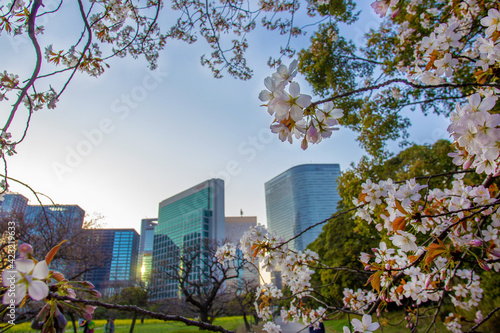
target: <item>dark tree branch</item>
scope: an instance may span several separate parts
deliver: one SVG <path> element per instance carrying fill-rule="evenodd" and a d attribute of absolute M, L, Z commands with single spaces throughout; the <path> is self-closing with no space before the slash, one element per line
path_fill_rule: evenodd
<path fill-rule="evenodd" d="M 133 305 L 124 305 L 110 304 L 98 301 L 81 299 L 82 298 L 73 298 L 66 296 L 60 296 L 54 293 L 50 293 L 47 298 L 62 301 L 69 301 L 74 303 L 78 303 L 95 306 L 99 306 L 108 309 L 112 309 L 120 311 L 133 312 L 147 316 L 156 319 L 167 321 L 177 321 L 182 322 L 189 326 L 196 326 L 200 328 L 216 332 L 229 333 L 234 333 L 231 331 L 227 330 L 220 326 L 217 326 L 203 322 L 193 320 L 177 315 L 168 315 L 145 310 L 137 306 Z"/>

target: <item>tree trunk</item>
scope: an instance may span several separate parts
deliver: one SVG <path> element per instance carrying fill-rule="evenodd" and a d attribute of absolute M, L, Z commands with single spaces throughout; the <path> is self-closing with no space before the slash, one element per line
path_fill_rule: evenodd
<path fill-rule="evenodd" d="M 205 311 L 200 311 L 200 321 L 207 323 L 209 323 L 208 313 L 204 312 Z"/>
<path fill-rule="evenodd" d="M 145 315 L 144 317 L 144 314 L 141 318 L 141 324 L 144 324 Z"/>
<path fill-rule="evenodd" d="M 77 333 L 77 327 L 74 316 L 73 312 L 69 312 L 69 315 L 71 319 L 73 326 L 74 333 Z"/>
<path fill-rule="evenodd" d="M 257 314 L 254 314 L 253 317 L 254 317 L 255 325 L 258 325 L 259 323 L 259 318 Z"/>
<path fill-rule="evenodd" d="M 133 333 L 134 328 L 137 316 L 137 312 L 134 311 L 134 313 L 130 329 L 129 333 Z"/>
<path fill-rule="evenodd" d="M 243 312 L 243 317 L 245 325 L 246 331 L 249 332 L 251 331 L 251 328 L 246 316 L 246 314 L 247 313 Z"/>

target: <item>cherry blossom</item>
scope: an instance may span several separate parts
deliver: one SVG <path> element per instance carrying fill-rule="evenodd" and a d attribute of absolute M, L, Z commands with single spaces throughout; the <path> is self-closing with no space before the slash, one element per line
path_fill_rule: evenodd
<path fill-rule="evenodd" d="M 4 294 L 3 301 L 4 304 L 10 304 L 11 300 L 14 300 L 15 304 L 20 304 L 26 295 L 27 293 L 33 300 L 41 300 L 48 296 L 49 288 L 44 280 L 48 277 L 49 272 L 47 264 L 45 261 L 41 261 L 35 264 L 33 260 L 29 259 L 17 259 L 15 262 L 15 270 L 4 270 L 2 273 L 2 280 L 4 287 L 9 287 L 13 284 L 15 284 L 13 292 L 7 292 Z"/>
<path fill-rule="evenodd" d="M 366 314 L 362 316 L 362 321 L 356 318 L 354 318 L 351 322 L 355 332 L 365 332 L 369 333 L 374 331 L 378 329 L 380 326 L 380 324 L 375 322 L 373 324 L 372 319 L 370 315 Z"/>
<path fill-rule="evenodd" d="M 486 36 L 490 36 L 496 31 L 500 31 L 500 15 L 499 11 L 491 7 L 488 11 L 488 16 L 484 18 L 481 19 L 481 24 L 487 28 L 485 32 Z"/>

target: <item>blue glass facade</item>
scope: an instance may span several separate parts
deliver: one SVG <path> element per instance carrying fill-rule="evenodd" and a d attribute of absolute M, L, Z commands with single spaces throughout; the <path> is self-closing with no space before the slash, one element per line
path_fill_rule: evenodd
<path fill-rule="evenodd" d="M 82 228 L 85 215 L 85 211 L 77 205 L 54 205 L 34 206 L 28 205 L 26 210 L 25 221 L 28 223 L 42 223 L 47 217 L 50 223 L 72 224 L 74 232 L 78 232 Z"/>
<path fill-rule="evenodd" d="M 340 164 L 306 164 L 293 167 L 265 183 L 267 225 L 270 232 L 273 232 L 287 240 L 297 235 L 308 227 L 330 217 L 335 211 L 340 198 L 337 189 L 336 179 L 340 174 Z M 290 248 L 297 251 L 303 251 L 309 243 L 316 239 L 321 231 L 321 226 L 307 232 L 289 243 Z"/>
<path fill-rule="evenodd" d="M 122 288 L 135 285 L 137 273 L 139 242 L 139 234 L 133 229 L 89 229 L 87 233 L 90 242 L 94 245 L 100 256 L 100 261 L 99 266 L 85 273 L 84 279 L 93 283 L 100 292 L 104 295 L 112 295 L 119 292 Z"/>
<path fill-rule="evenodd" d="M 179 259 L 183 250 L 188 248 L 192 251 L 199 251 L 203 252 L 202 247 L 208 240 L 222 241 L 225 237 L 224 204 L 224 182 L 219 179 L 211 179 L 161 202 L 159 206 L 158 224 L 154 232 L 153 259 L 152 299 L 156 300 L 179 297 L 179 281 L 170 277 L 176 274 L 172 270 L 179 266 Z M 200 263 L 204 260 L 198 260 L 196 267 L 190 274 L 190 279 L 198 279 L 205 267 Z"/>
<path fill-rule="evenodd" d="M 146 285 L 148 285 L 151 274 L 152 266 L 152 259 L 154 239 L 154 231 L 159 219 L 155 218 L 153 219 L 143 219 L 141 222 L 141 233 L 140 237 L 139 260 L 138 278 Z"/>
<path fill-rule="evenodd" d="M 0 201 L 0 217 L 7 217 L 13 214 L 17 214 L 21 217 L 24 217 L 28 206 L 28 199 L 20 194 L 12 193 L 8 193 L 3 196 L 3 200 Z"/>

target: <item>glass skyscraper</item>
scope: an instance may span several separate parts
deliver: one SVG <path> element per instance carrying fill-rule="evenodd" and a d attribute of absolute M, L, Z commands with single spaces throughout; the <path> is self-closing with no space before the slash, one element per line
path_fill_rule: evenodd
<path fill-rule="evenodd" d="M 73 232 L 79 232 L 82 228 L 85 215 L 85 211 L 77 205 L 52 205 L 36 206 L 28 205 L 26 211 L 25 222 L 34 224 L 41 223 L 48 218 L 50 224 L 65 224 L 73 226 Z"/>
<path fill-rule="evenodd" d="M 340 174 L 340 164 L 306 164 L 293 167 L 265 183 L 267 226 L 269 231 L 283 237 L 287 240 L 297 235 L 308 227 L 328 218 L 336 211 L 337 204 L 341 198 L 338 193 L 336 179 Z M 321 225 L 308 231 L 288 244 L 291 249 L 297 251 L 303 251 L 307 245 L 316 239 L 321 231 Z"/>
<path fill-rule="evenodd" d="M 193 187 L 161 202 L 159 206 L 158 224 L 155 228 L 154 233 L 152 283 L 152 300 L 156 300 L 179 297 L 179 281 L 171 277 L 176 275 L 175 269 L 179 269 L 179 259 L 185 249 L 203 251 L 203 246 L 208 241 L 215 241 L 222 242 L 225 237 L 224 202 L 224 182 L 220 179 L 211 179 Z M 196 279 L 200 278 L 202 270 L 209 268 L 202 265 L 203 260 L 199 260 L 197 267 L 190 272 L 189 279 Z"/>
<path fill-rule="evenodd" d="M 0 217 L 9 217 L 14 214 L 17 214 L 21 219 L 24 218 L 28 205 L 28 199 L 21 194 L 11 193 L 7 193 L 3 195 L 3 200 L 0 200 Z"/>
<path fill-rule="evenodd" d="M 146 285 L 148 285 L 151 274 L 152 266 L 153 244 L 154 240 L 154 230 L 158 223 L 158 218 L 153 218 L 149 219 L 141 219 L 141 233 L 140 238 L 138 276 L 139 280 L 143 282 Z"/>
<path fill-rule="evenodd" d="M 90 241 L 95 245 L 95 249 L 99 252 L 100 258 L 99 266 L 85 273 L 84 279 L 93 283 L 98 291 L 107 296 L 113 295 L 120 292 L 123 288 L 135 285 L 137 274 L 137 269 L 139 242 L 139 234 L 133 229 L 88 229 L 86 232 Z"/>

